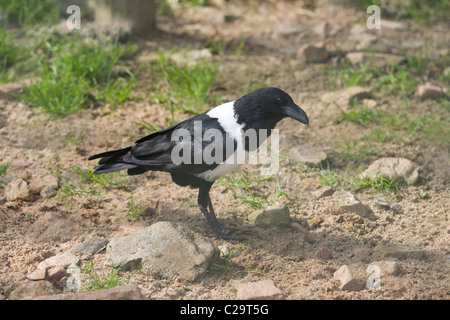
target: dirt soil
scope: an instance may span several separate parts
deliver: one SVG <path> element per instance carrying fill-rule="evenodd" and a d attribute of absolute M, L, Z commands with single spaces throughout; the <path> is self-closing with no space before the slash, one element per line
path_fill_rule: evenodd
<path fill-rule="evenodd" d="M 304 126 L 290 119 L 283 120 L 278 126 L 282 135 L 281 152 L 286 157 L 292 147 L 309 142 L 323 146 L 328 153 L 333 170 L 345 169 L 350 163 L 365 168 L 373 161 L 386 155 L 412 159 L 419 169 L 420 179 L 416 186 L 401 186 L 401 198 L 398 202 L 393 193 L 381 194 L 362 190 L 354 194 L 373 211 L 374 219 L 328 214 L 329 197 L 317 199 L 311 193 L 321 185 L 318 176 L 290 161 L 282 161 L 280 167 L 280 184 L 287 196 L 281 198 L 291 209 L 291 227 L 262 229 L 245 222 L 245 217 L 259 209 L 253 209 L 220 183 L 213 185 L 211 196 L 218 217 L 228 226 L 232 226 L 243 239 L 229 242 L 210 238 L 215 246 L 225 245 L 231 250 L 245 244 L 230 259 L 229 269 L 223 272 L 207 272 L 191 284 L 173 279 L 154 279 L 141 273 L 120 272 L 120 276 L 139 286 L 143 294 L 152 299 L 236 299 L 233 281 L 254 281 L 271 278 L 287 299 L 449 299 L 450 228 L 449 223 L 449 151 L 419 136 L 404 144 L 386 143 L 383 150 L 363 161 L 333 160 L 333 153 L 344 140 L 362 136 L 367 128 L 348 122 L 337 122 L 340 112 L 336 107 L 321 101 L 329 83 L 323 72 L 323 64 L 305 63 L 295 56 L 301 44 L 323 41 L 332 48 L 347 41 L 350 28 L 356 24 L 365 25 L 368 14 L 342 1 L 317 1 L 314 10 L 301 2 L 289 1 L 270 3 L 217 1 L 216 5 L 174 11 L 176 18 L 160 17 L 158 23 L 160 31 L 144 39 L 135 39 L 140 48 L 133 63 L 137 64 L 152 56 L 156 49 L 163 50 L 188 48 L 201 49 L 210 38 L 225 38 L 229 46 L 224 55 L 214 55 L 213 59 L 220 65 L 220 74 L 212 93 L 234 100 L 244 94 L 247 89 L 261 82 L 284 89 L 309 114 L 310 126 Z M 99 196 L 52 197 L 45 200 L 38 195 L 22 200 L 8 202 L 0 196 L 0 297 L 7 300 L 16 283 L 23 281 L 45 258 L 62 253 L 91 237 L 116 238 L 142 229 L 158 221 L 173 221 L 201 235 L 210 234 L 209 227 L 196 206 L 196 191 L 173 184 L 168 173 L 150 173 L 136 177 L 128 177 L 122 189 L 102 190 Z M 104 151 L 108 145 L 112 148 L 130 145 L 145 134 L 132 123 L 142 118 L 151 123 L 163 125 L 169 116 L 168 110 L 149 99 L 124 103 L 116 113 L 104 114 L 93 108 L 55 121 L 46 121 L 46 116 L 14 100 L 0 99 L 0 165 L 11 164 L 0 190 L 3 196 L 6 183 L 18 177 L 28 181 L 32 175 L 47 175 L 59 165 L 67 169 L 73 167 L 92 168 L 94 164 L 87 161 L 88 156 Z M 381 277 L 381 288 L 376 290 L 344 291 L 332 275 L 343 265 L 359 266 L 365 270 L 370 263 L 379 260 L 396 260 L 401 270 L 396 276 Z M 406 29 L 373 31 L 384 41 L 386 52 L 399 52 L 403 42 L 429 38 L 436 51 L 449 50 L 448 24 L 441 22 L 425 25 L 406 20 Z M 382 256 L 377 249 L 382 245 L 395 245 L 421 247 L 423 257 L 390 258 Z M 271 198 L 277 188 L 276 180 L 251 185 L 254 196 L 259 199 Z M 384 197 L 400 204 L 403 210 L 398 213 L 375 206 L 373 199 Z M 130 213 L 129 202 L 131 189 L 137 206 L 145 208 L 147 215 L 126 219 Z M 397 96 L 377 97 L 378 102 L 390 110 L 396 110 L 401 103 Z M 284 22 L 305 27 L 300 33 L 282 34 L 275 28 Z M 323 40 L 312 28 L 325 21 L 331 27 L 331 35 Z M 82 261 L 95 260 L 97 269 L 109 270 L 102 265 L 106 255 L 104 251 Z M 82 132 L 86 133 L 77 144 L 67 143 L 67 132 Z M 260 166 L 245 165 L 241 170 L 251 177 L 257 177 Z M 231 54 L 243 36 L 246 40 L 244 52 L 240 55 Z M 151 78 L 146 79 L 144 71 L 141 75 L 141 96 L 146 97 L 146 86 Z M 325 64 L 340 63 L 338 53 Z M 55 220 L 41 218 L 52 212 L 58 214 Z M 308 223 L 313 217 L 319 217 L 316 223 Z M 247 194 L 243 188 L 235 193 Z M 413 104 L 426 103 L 412 99 Z"/>

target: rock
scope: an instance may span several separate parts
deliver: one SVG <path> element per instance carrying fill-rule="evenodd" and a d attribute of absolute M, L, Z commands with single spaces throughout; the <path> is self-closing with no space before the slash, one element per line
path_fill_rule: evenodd
<path fill-rule="evenodd" d="M 323 221 L 321 217 L 317 216 L 315 216 L 310 219 L 306 220 L 306 222 L 308 226 L 309 229 L 313 229 L 319 225 Z"/>
<path fill-rule="evenodd" d="M 111 240 L 107 247 L 107 256 L 105 264 L 116 268 L 120 267 L 124 270 L 132 268 L 136 269 L 141 267 L 147 271 L 157 276 L 164 277 L 177 277 L 183 280 L 193 281 L 201 274 L 205 272 L 209 266 L 215 254 L 215 249 L 211 242 L 195 234 L 191 234 L 178 224 L 170 222 L 158 222 L 136 234 L 123 237 Z"/>
<path fill-rule="evenodd" d="M 438 86 L 427 83 L 425 84 L 419 85 L 415 94 L 416 96 L 417 97 L 423 100 L 430 99 L 437 99 L 445 96 L 446 95 L 446 91 L 445 89 Z"/>
<path fill-rule="evenodd" d="M 337 215 L 345 213 L 354 213 L 362 217 L 373 218 L 371 215 L 371 209 L 365 205 L 360 202 L 352 193 L 343 191 L 338 191 L 333 194 L 330 201 L 328 211 L 332 214 Z"/>
<path fill-rule="evenodd" d="M 236 294 L 237 294 L 236 300 L 279 300 L 284 298 L 283 294 L 279 288 L 277 288 L 272 280 L 263 280 L 255 282 L 241 282 L 235 281 L 232 286 L 237 290 Z"/>
<path fill-rule="evenodd" d="M 322 187 L 321 187 L 312 192 L 312 195 L 317 199 L 325 197 L 330 196 L 334 193 L 334 189 L 332 187 L 328 186 L 324 186 Z"/>
<path fill-rule="evenodd" d="M 80 268 L 76 265 L 75 264 L 71 264 L 66 270 L 66 272 L 68 276 L 65 282 L 64 290 L 66 291 L 75 292 L 79 291 L 82 287 L 81 276 L 81 272 Z"/>
<path fill-rule="evenodd" d="M 32 301 L 33 300 L 116 300 L 144 300 L 145 298 L 141 293 L 138 287 L 133 284 L 122 286 L 118 286 L 108 289 L 89 292 L 77 293 L 78 294 L 73 293 L 41 296 L 33 297 Z"/>
<path fill-rule="evenodd" d="M 373 265 L 378 267 L 380 271 L 381 276 L 386 275 L 390 275 L 395 276 L 399 275 L 401 271 L 401 267 L 397 261 L 390 261 L 385 260 L 381 261 L 376 261 L 371 263 L 370 265 Z"/>
<path fill-rule="evenodd" d="M 331 25 L 326 22 L 322 22 L 318 24 L 314 26 L 313 25 L 312 31 L 323 40 L 324 39 L 327 37 L 329 32 L 330 26 Z"/>
<path fill-rule="evenodd" d="M 34 281 L 45 280 L 46 280 L 48 275 L 47 273 L 47 269 L 45 268 L 38 268 L 38 269 L 31 273 L 27 275 L 27 279 Z"/>
<path fill-rule="evenodd" d="M 57 191 L 54 187 L 50 186 L 46 186 L 41 190 L 40 195 L 41 197 L 45 199 L 55 196 L 57 193 Z"/>
<path fill-rule="evenodd" d="M 303 33 L 305 31 L 305 27 L 302 25 L 287 23 L 281 23 L 275 27 L 275 33 L 281 35 L 285 36 L 299 34 L 299 33 Z"/>
<path fill-rule="evenodd" d="M 327 155 L 322 147 L 313 143 L 307 143 L 291 149 L 289 153 L 289 158 L 294 161 L 302 163 L 308 165 L 318 165 L 323 161 L 327 159 Z"/>
<path fill-rule="evenodd" d="M 26 182 L 21 179 L 15 179 L 6 185 L 4 193 L 6 201 L 25 200 L 29 197 L 29 190 Z"/>
<path fill-rule="evenodd" d="M 412 259 L 422 259 L 424 256 L 424 250 L 419 247 L 410 246 L 396 245 L 388 245 L 386 246 L 382 246 L 375 249 L 376 253 L 384 257 L 391 257 L 399 259 L 411 258 Z"/>
<path fill-rule="evenodd" d="M 65 252 L 65 253 L 58 255 L 53 256 L 43 261 L 38 265 L 38 269 L 46 269 L 52 267 L 61 267 L 66 268 L 72 264 L 77 265 L 80 263 L 80 259 L 74 255 L 69 252 Z"/>
<path fill-rule="evenodd" d="M 42 190 L 46 187 L 52 187 L 53 189 L 57 189 L 58 187 L 58 181 L 57 177 L 51 175 L 47 175 L 43 176 L 33 175 L 28 186 L 29 190 L 32 194 L 40 194 Z"/>
<path fill-rule="evenodd" d="M 400 55 L 384 53 L 355 52 L 350 52 L 346 54 L 346 59 L 353 65 L 357 65 L 361 63 L 366 65 L 370 60 L 370 65 L 375 68 L 383 69 L 392 65 L 396 65 L 402 63 L 407 59 L 404 56 Z"/>
<path fill-rule="evenodd" d="M 330 54 L 327 50 L 324 43 L 320 42 L 321 43 L 313 44 L 306 44 L 301 47 L 297 52 L 297 57 L 304 60 L 305 62 L 309 62 L 316 63 L 324 62 L 329 58 Z"/>
<path fill-rule="evenodd" d="M 341 107 L 345 107 L 349 105 L 351 101 L 355 99 L 363 100 L 371 99 L 372 95 L 368 88 L 357 86 L 347 88 L 334 92 L 327 92 L 321 96 L 321 100 L 326 103 L 332 104 L 336 103 Z"/>
<path fill-rule="evenodd" d="M 200 60 L 211 59 L 212 55 L 211 51 L 205 48 L 204 49 L 198 50 L 194 50 L 178 52 L 173 54 L 170 58 L 171 60 L 177 64 L 182 66 L 184 65 L 188 65 L 188 67 L 192 67 L 196 65 Z"/>
<path fill-rule="evenodd" d="M 106 247 L 108 243 L 108 239 L 102 238 L 94 238 L 87 240 L 80 244 L 70 249 L 69 252 L 76 255 L 79 254 L 88 254 L 93 255 L 97 253 Z"/>
<path fill-rule="evenodd" d="M 286 205 L 280 204 L 276 204 L 266 208 L 261 211 L 252 213 L 248 218 L 250 222 L 259 227 L 265 228 L 273 226 L 280 227 L 290 227 L 290 222 L 289 209 Z"/>
<path fill-rule="evenodd" d="M 36 296 L 50 295 L 54 293 L 53 285 L 48 281 L 43 280 L 39 281 L 24 282 L 19 284 L 17 288 L 12 291 L 9 296 L 9 300 L 15 300 L 30 299 Z"/>
<path fill-rule="evenodd" d="M 375 204 L 379 207 L 385 209 L 390 209 L 392 204 L 392 203 L 384 198 L 376 198 L 378 199 L 374 199 L 373 202 Z"/>
<path fill-rule="evenodd" d="M 359 268 L 343 265 L 333 274 L 333 279 L 341 282 L 340 288 L 341 290 L 350 291 L 359 291 L 363 289 L 365 285 L 366 281 L 366 276 Z"/>
<path fill-rule="evenodd" d="M 225 245 L 222 245 L 218 246 L 218 248 L 220 255 L 221 258 L 227 258 L 229 256 L 230 252 L 229 248 L 227 248 L 229 247 Z"/>
<path fill-rule="evenodd" d="M 47 280 L 54 282 L 56 282 L 60 280 L 65 276 L 67 275 L 66 269 L 62 267 L 58 266 L 54 266 L 56 267 L 50 267 L 47 272 Z"/>
<path fill-rule="evenodd" d="M 418 171 L 413 162 L 409 160 L 404 158 L 400 158 L 386 157 L 377 160 L 370 165 L 360 176 L 361 179 L 368 178 L 374 180 L 381 176 L 382 177 L 389 180 L 399 182 L 404 182 L 409 185 L 414 185 L 417 181 L 419 177 Z"/>

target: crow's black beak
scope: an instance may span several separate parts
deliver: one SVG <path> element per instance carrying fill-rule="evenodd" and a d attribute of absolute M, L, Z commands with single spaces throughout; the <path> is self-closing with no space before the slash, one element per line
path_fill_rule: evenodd
<path fill-rule="evenodd" d="M 282 113 L 289 117 L 290 117 L 298 121 L 307 125 L 309 124 L 309 121 L 307 115 L 301 108 L 294 104 L 291 104 L 285 107 L 282 107 Z"/>

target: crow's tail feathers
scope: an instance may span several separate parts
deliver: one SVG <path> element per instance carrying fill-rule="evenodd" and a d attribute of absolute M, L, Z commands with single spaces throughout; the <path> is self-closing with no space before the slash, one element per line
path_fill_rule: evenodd
<path fill-rule="evenodd" d="M 123 157 L 131 150 L 131 146 L 123 149 L 101 153 L 90 157 L 88 160 L 92 160 L 96 159 L 101 158 L 98 164 L 94 169 L 95 169 L 94 173 L 98 174 L 115 172 L 129 169 L 133 169 L 137 167 L 137 165 L 123 162 Z"/>

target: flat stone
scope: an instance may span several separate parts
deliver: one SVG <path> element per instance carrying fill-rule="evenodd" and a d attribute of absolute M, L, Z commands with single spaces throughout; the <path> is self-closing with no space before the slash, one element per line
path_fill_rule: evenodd
<path fill-rule="evenodd" d="M 387 158 L 382 158 L 375 161 L 360 175 L 360 179 L 369 178 L 373 180 L 378 179 L 382 177 L 389 180 L 399 182 L 404 182 L 409 185 L 414 185 L 418 181 L 419 175 L 418 170 L 415 166 L 413 162 L 408 159 L 403 158 L 385 157 Z"/>
<path fill-rule="evenodd" d="M 276 204 L 266 208 L 258 212 L 252 213 L 248 218 L 249 222 L 259 227 L 267 228 L 272 226 L 283 227 L 290 227 L 290 222 L 289 209 L 286 205 L 280 204 Z"/>
<path fill-rule="evenodd" d="M 58 181 L 57 177 L 51 175 L 47 175 L 43 176 L 33 175 L 28 186 L 29 189 L 32 194 L 40 194 L 43 189 L 48 186 L 54 188 L 52 189 L 56 189 L 58 186 Z"/>
<path fill-rule="evenodd" d="M 46 269 L 52 267 L 61 267 L 66 268 L 72 264 L 77 265 L 80 263 L 80 259 L 74 255 L 69 252 L 65 252 L 65 253 L 58 255 L 53 256 L 43 261 L 38 265 L 38 269 Z"/>
<path fill-rule="evenodd" d="M 371 215 L 371 209 L 367 206 L 361 203 L 352 193 L 343 191 L 338 191 L 333 194 L 330 200 L 328 209 L 329 213 L 336 215 L 347 213 L 354 213 L 362 217 L 373 218 Z"/>
<path fill-rule="evenodd" d="M 119 286 L 108 289 L 89 292 L 77 293 L 73 293 L 41 296 L 33 297 L 32 300 L 144 300 L 145 298 L 141 293 L 138 287 L 133 284 L 123 286 Z"/>
<path fill-rule="evenodd" d="M 354 87 L 345 88 L 341 90 L 334 92 L 328 92 L 322 95 L 321 98 L 322 101 L 329 104 L 336 104 L 344 108 L 350 104 L 352 100 L 357 99 L 362 101 L 371 99 L 373 97 L 368 88 L 357 86 L 352 86 Z"/>
<path fill-rule="evenodd" d="M 447 94 L 445 89 L 438 86 L 427 83 L 425 84 L 419 85 L 415 94 L 416 96 L 417 97 L 423 100 L 430 99 L 438 99 L 443 97 Z"/>
<path fill-rule="evenodd" d="M 353 65 L 357 65 L 361 63 L 366 65 L 370 60 L 370 65 L 375 68 L 383 69 L 392 65 L 397 65 L 405 61 L 406 59 L 404 56 L 400 55 L 384 53 L 355 52 L 350 52 L 346 54 L 346 59 Z"/>
<path fill-rule="evenodd" d="M 101 250 L 105 248 L 109 242 L 109 240 L 104 238 L 91 238 L 76 246 L 70 249 L 69 252 L 76 255 L 79 254 L 88 254 L 93 255 L 97 253 Z"/>
<path fill-rule="evenodd" d="M 34 281 L 45 280 L 47 279 L 47 269 L 45 268 L 38 268 L 38 269 L 31 273 L 27 275 L 27 279 Z"/>
<path fill-rule="evenodd" d="M 272 280 L 263 280 L 255 282 L 245 282 L 235 281 L 232 286 L 237 290 L 236 295 L 237 293 L 236 300 L 274 300 L 285 299 L 280 289 L 276 287 Z"/>
<path fill-rule="evenodd" d="M 58 266 L 54 266 L 56 267 L 50 267 L 47 272 L 47 280 L 51 281 L 56 282 L 63 278 L 63 277 L 67 275 L 66 269 L 62 267 Z"/>
<path fill-rule="evenodd" d="M 328 186 L 324 186 L 322 187 L 321 187 L 312 192 L 312 195 L 317 199 L 325 197 L 330 196 L 334 193 L 334 189 L 332 187 Z"/>
<path fill-rule="evenodd" d="M 322 147 L 313 143 L 307 143 L 291 149 L 289 153 L 289 159 L 298 162 L 308 165 L 318 165 L 323 161 L 327 159 L 327 155 Z"/>
<path fill-rule="evenodd" d="M 302 25 L 295 24 L 289 23 L 281 23 L 275 27 L 275 33 L 286 36 L 291 35 L 302 33 L 305 31 L 305 27 Z"/>
<path fill-rule="evenodd" d="M 29 196 L 29 190 L 26 182 L 21 179 L 15 179 L 6 185 L 4 193 L 6 201 L 26 200 Z"/>
<path fill-rule="evenodd" d="M 211 263 L 216 251 L 210 241 L 203 238 L 196 234 L 192 234 L 176 223 L 170 222 L 158 222 L 138 233 L 111 240 L 107 247 L 107 256 L 105 264 L 112 267 L 124 270 L 142 268 L 155 276 L 164 278 L 175 277 L 182 280 L 193 281 L 200 275 L 205 272 Z"/>
<path fill-rule="evenodd" d="M 382 246 L 375 249 L 375 252 L 379 254 L 384 257 L 390 257 L 400 259 L 404 259 L 408 258 L 413 259 L 422 259 L 424 256 L 424 251 L 422 248 L 413 246 L 395 245 L 388 245 L 386 246 Z"/>
<path fill-rule="evenodd" d="M 353 267 L 345 265 L 342 265 L 333 275 L 333 279 L 340 281 L 340 289 L 347 291 L 361 291 L 364 287 L 366 282 L 366 278 L 364 273 L 358 268 Z"/>

